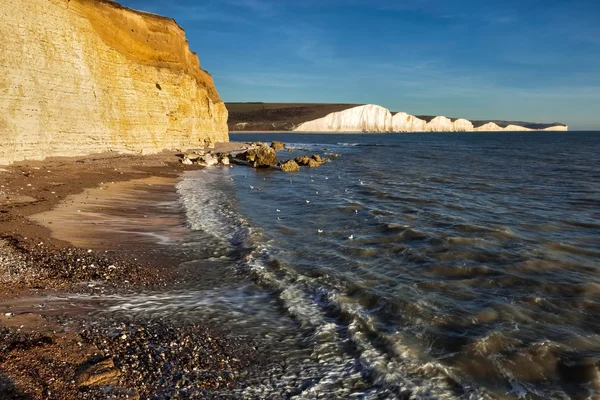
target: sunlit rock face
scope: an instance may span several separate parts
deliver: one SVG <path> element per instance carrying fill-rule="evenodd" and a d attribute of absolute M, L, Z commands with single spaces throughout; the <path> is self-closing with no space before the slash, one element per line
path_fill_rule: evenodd
<path fill-rule="evenodd" d="M 456 132 L 470 132 L 474 131 L 474 127 L 472 122 L 468 120 L 460 118 L 453 122 L 453 131 Z"/>
<path fill-rule="evenodd" d="M 543 129 L 543 131 L 568 131 L 568 126 L 556 125 L 557 126 L 553 126 Z"/>
<path fill-rule="evenodd" d="M 475 127 L 475 131 L 484 132 L 492 132 L 505 130 L 496 124 L 497 123 L 490 122 L 476 128 Z"/>
<path fill-rule="evenodd" d="M 374 105 L 365 105 L 354 107 L 346 110 L 329 114 L 325 117 L 303 123 L 295 129 L 295 131 L 304 132 L 387 132 L 391 131 L 392 125 L 392 117 L 390 111 L 380 106 Z"/>
<path fill-rule="evenodd" d="M 527 128 L 517 125 L 512 124 L 507 126 L 502 130 L 507 131 L 532 131 L 532 129 Z"/>
<path fill-rule="evenodd" d="M 429 122 L 428 121 L 426 128 L 428 132 L 452 132 L 454 129 L 453 123 L 450 119 L 443 116 L 438 116 L 434 118 Z"/>
<path fill-rule="evenodd" d="M 392 117 L 392 132 L 425 132 L 426 128 L 427 122 L 412 115 L 408 114 L 404 112 L 399 112 Z"/>
<path fill-rule="evenodd" d="M 41 159 L 48 156 L 79 155 L 105 151 L 153 153 L 166 149 L 182 149 L 196 147 L 207 142 L 228 141 L 227 111 L 214 86 L 212 77 L 200 67 L 198 57 L 189 50 L 184 31 L 171 19 L 127 9 L 112 1 L 100 0 L 20 0 L 0 1 L 0 165 L 26 159 Z"/>
<path fill-rule="evenodd" d="M 489 122 L 475 128 L 474 123 L 466 119 L 461 118 L 453 120 L 444 116 L 435 116 L 428 122 L 422 119 L 404 112 L 399 112 L 393 115 L 385 108 L 375 105 L 365 105 L 351 108 L 343 111 L 331 113 L 321 118 L 302 123 L 295 131 L 304 132 L 465 132 L 528 131 L 536 130 L 553 131 L 568 131 L 568 126 L 558 125 L 543 129 L 534 129 L 514 124 L 510 124 L 504 128 L 493 122 Z M 535 124 L 531 123 L 533 127 L 543 127 L 545 124 Z"/>

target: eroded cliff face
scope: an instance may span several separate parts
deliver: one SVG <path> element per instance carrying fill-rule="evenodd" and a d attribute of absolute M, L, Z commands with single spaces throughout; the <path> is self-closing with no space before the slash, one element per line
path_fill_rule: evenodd
<path fill-rule="evenodd" d="M 357 106 L 343 111 L 331 113 L 324 117 L 303 123 L 295 129 L 295 131 L 304 132 L 390 132 L 392 125 L 392 116 L 389 110 L 377 105 L 368 104 L 370 105 Z"/>
<path fill-rule="evenodd" d="M 41 159 L 48 156 L 79 155 L 106 151 L 129 152 L 156 152 L 166 149 L 182 149 L 196 147 L 207 142 L 228 141 L 227 124 L 227 111 L 216 90 L 211 76 L 200 68 L 198 57 L 189 50 L 184 31 L 171 19 L 127 9 L 109 0 L 21 0 L 0 2 L 0 141 L 0 165 L 26 159 Z"/>
<path fill-rule="evenodd" d="M 452 121 L 448 118 L 443 116 L 437 116 L 428 123 L 426 127 L 426 131 L 431 132 L 452 132 L 454 128 Z"/>
<path fill-rule="evenodd" d="M 475 131 L 488 132 L 502 131 L 504 129 L 500 127 L 500 126 L 493 122 L 489 122 L 479 127 L 475 128 Z"/>
<path fill-rule="evenodd" d="M 453 122 L 453 131 L 456 132 L 470 132 L 474 130 L 474 127 L 472 122 L 468 120 L 460 118 Z"/>
<path fill-rule="evenodd" d="M 424 132 L 426 129 L 427 122 L 412 115 L 408 114 L 404 112 L 399 112 L 392 117 L 392 132 Z"/>
<path fill-rule="evenodd" d="M 552 126 L 542 129 L 534 129 L 512 124 L 502 127 L 492 121 L 477 127 L 471 121 L 461 118 L 453 120 L 444 116 L 438 116 L 431 118 L 428 122 L 422 119 L 404 112 L 399 112 L 392 116 L 388 110 L 380 106 L 370 104 L 352 108 L 339 112 L 332 113 L 322 118 L 302 123 L 295 131 L 308 132 L 483 132 L 506 131 L 531 131 L 535 130 L 546 131 L 568 131 L 568 127 L 561 125 Z"/>

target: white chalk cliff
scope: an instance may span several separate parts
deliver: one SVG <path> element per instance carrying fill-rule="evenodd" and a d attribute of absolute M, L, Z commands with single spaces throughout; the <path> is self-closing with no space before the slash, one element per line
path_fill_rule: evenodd
<path fill-rule="evenodd" d="M 426 128 L 428 132 L 453 132 L 454 128 L 452 121 L 448 118 L 443 116 L 437 116 L 428 123 Z"/>
<path fill-rule="evenodd" d="M 472 122 L 468 120 L 460 118 L 453 122 L 453 131 L 456 132 L 469 132 L 474 131 L 474 127 Z"/>
<path fill-rule="evenodd" d="M 422 132 L 426 130 L 427 122 L 412 115 L 408 114 L 404 112 L 396 113 L 392 118 L 392 132 Z"/>
<path fill-rule="evenodd" d="M 331 113 L 324 117 L 314 120 L 305 122 L 298 126 L 294 131 L 305 132 L 390 132 L 392 127 L 392 116 L 389 110 L 377 105 L 370 104 L 351 108 L 340 112 Z"/>
<path fill-rule="evenodd" d="M 474 129 L 474 131 L 489 132 L 501 131 L 504 129 L 501 127 L 494 122 L 490 122 L 485 124 Z"/>
<path fill-rule="evenodd" d="M 484 132 L 507 131 L 532 131 L 533 129 L 517 125 L 509 125 L 504 128 L 491 121 L 476 128 L 471 121 L 460 118 L 453 121 L 449 118 L 442 116 L 436 116 L 428 122 L 415 116 L 402 112 L 396 114 L 392 116 L 390 111 L 378 105 L 369 104 L 369 105 L 358 106 L 342 111 L 329 114 L 324 117 L 303 123 L 294 130 L 300 132 L 422 132 Z M 568 131 L 568 126 L 557 125 L 539 130 L 544 131 Z"/>

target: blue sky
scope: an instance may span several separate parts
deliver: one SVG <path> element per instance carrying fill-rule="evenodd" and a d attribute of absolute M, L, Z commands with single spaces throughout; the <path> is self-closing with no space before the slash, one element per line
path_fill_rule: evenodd
<path fill-rule="evenodd" d="M 600 129 L 600 0 L 396 0 L 121 0 L 124 5 L 174 18 L 186 30 L 191 49 L 199 54 L 201 66 L 213 75 L 218 91 L 225 101 L 376 103 L 395 111 L 476 119 L 503 119 L 568 123 L 571 129 Z"/>

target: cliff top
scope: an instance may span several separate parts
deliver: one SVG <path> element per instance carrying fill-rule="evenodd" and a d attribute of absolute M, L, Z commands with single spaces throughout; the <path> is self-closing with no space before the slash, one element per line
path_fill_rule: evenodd
<path fill-rule="evenodd" d="M 168 68 L 172 70 L 179 70 L 195 78 L 199 83 L 207 88 L 210 99 L 214 102 L 222 102 L 214 86 L 212 76 L 201 68 L 197 54 L 191 51 L 184 30 L 174 19 L 143 11 L 130 9 L 113 0 L 62 0 L 88 18 L 96 32 L 105 44 L 118 51 L 125 56 L 138 63 L 159 68 Z"/>

